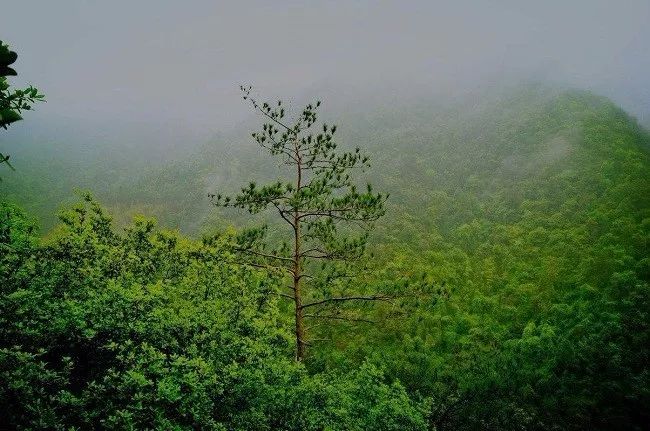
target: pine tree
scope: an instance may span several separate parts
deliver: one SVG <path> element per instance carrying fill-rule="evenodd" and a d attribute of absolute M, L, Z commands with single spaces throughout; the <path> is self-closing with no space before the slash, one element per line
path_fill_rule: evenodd
<path fill-rule="evenodd" d="M 254 109 L 266 119 L 261 131 L 252 134 L 253 139 L 272 156 L 281 158 L 291 180 L 277 182 L 262 186 L 252 183 L 237 196 L 210 195 L 216 206 L 242 208 L 254 215 L 268 208 L 275 210 L 279 220 L 291 227 L 289 237 L 281 246 L 269 252 L 261 231 L 252 231 L 243 237 L 239 251 L 249 265 L 285 273 L 291 280 L 288 290 L 279 294 L 292 301 L 295 323 L 296 360 L 303 361 L 308 340 L 305 319 L 346 319 L 339 308 L 343 305 L 368 301 L 390 300 L 389 296 L 375 293 L 337 294 L 333 280 L 350 277 L 350 263 L 360 260 L 365 253 L 368 235 L 377 219 L 385 214 L 384 205 L 388 195 L 374 192 L 370 184 L 363 190 L 359 190 L 350 177 L 351 170 L 368 168 L 368 158 L 362 154 L 359 148 L 348 152 L 338 151 L 334 137 L 337 127 L 323 124 L 316 133 L 317 111 L 321 103 L 309 104 L 291 120 L 280 100 L 277 104 L 261 103 L 251 96 L 251 87 L 241 87 L 243 99 L 249 101 Z"/>

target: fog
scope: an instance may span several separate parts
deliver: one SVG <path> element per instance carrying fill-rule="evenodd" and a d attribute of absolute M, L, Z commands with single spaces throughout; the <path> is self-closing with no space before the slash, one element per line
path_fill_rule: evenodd
<path fill-rule="evenodd" d="M 646 0 L 607 1 L 597 0 L 553 1 L 410 1 L 380 2 L 358 1 L 232 1 L 96 1 L 86 0 L 38 1 L 24 0 L 3 4 L 0 19 L 0 38 L 19 53 L 17 85 L 34 83 L 48 98 L 28 120 L 13 126 L 14 132 L 3 134 L 2 140 L 43 128 L 89 143 L 101 131 L 101 141 L 130 140 L 134 146 L 140 141 L 168 139 L 178 146 L 195 144 L 239 123 L 250 112 L 239 96 L 239 83 L 252 84 L 264 96 L 289 98 L 316 97 L 339 104 L 360 94 L 372 94 L 389 100 L 421 94 L 460 93 L 525 79 L 579 87 L 608 96 L 647 124 L 650 113 L 650 24 L 650 2 Z"/>

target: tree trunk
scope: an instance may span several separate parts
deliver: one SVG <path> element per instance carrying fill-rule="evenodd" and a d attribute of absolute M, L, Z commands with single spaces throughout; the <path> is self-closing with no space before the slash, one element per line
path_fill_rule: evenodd
<path fill-rule="evenodd" d="M 295 309 L 295 325 L 296 347 L 296 361 L 303 361 L 305 353 L 305 331 L 303 317 L 301 282 L 301 236 L 299 211 L 297 207 L 294 212 L 294 245 L 293 268 L 293 286 Z M 297 168 L 297 175 L 296 186 L 298 191 L 300 190 L 302 181 L 302 168 L 300 154 L 296 146 Z"/>
<path fill-rule="evenodd" d="M 302 300 L 300 288 L 300 273 L 299 264 L 295 267 L 297 271 L 294 276 L 293 284 L 295 303 L 295 325 L 296 347 L 296 361 L 302 361 L 305 354 L 305 344 L 304 340 L 305 336 L 305 331 L 303 319 Z"/>
<path fill-rule="evenodd" d="M 293 268 L 293 287 L 295 311 L 295 325 L 296 347 L 296 361 L 303 361 L 305 351 L 304 336 L 304 328 L 302 302 L 301 281 L 300 239 L 300 221 L 298 215 L 298 211 L 294 211 L 294 245 Z"/>

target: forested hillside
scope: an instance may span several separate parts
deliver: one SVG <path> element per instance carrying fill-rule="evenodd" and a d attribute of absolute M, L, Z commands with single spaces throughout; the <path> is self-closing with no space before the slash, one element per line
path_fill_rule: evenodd
<path fill-rule="evenodd" d="M 507 99 L 504 109 L 480 110 L 480 123 L 464 123 L 466 132 L 449 139 L 447 131 L 439 131 L 433 145 L 422 141 L 413 156 L 395 150 L 386 160 L 398 161 L 394 170 L 384 170 L 387 189 L 396 184 L 409 184 L 392 195 L 393 212 L 379 242 L 389 272 L 416 274 L 444 287 L 444 301 L 423 305 L 407 317 L 409 331 L 404 334 L 404 322 L 371 327 L 376 336 L 350 340 L 345 334 L 346 347 L 358 353 L 358 358 L 375 357 L 378 363 L 387 364 L 410 391 L 434 394 L 434 420 L 439 428 L 481 427 L 507 429 L 515 414 L 521 420 L 546 421 L 546 428 L 626 428 L 614 418 L 620 415 L 646 421 L 648 341 L 648 211 L 650 207 L 648 134 L 609 101 L 583 92 L 566 92 L 541 100 L 534 92 Z M 399 244 L 396 251 L 386 243 Z"/>
<path fill-rule="evenodd" d="M 404 105 L 360 105 L 325 115 L 326 122 L 339 124 L 341 148 L 363 147 L 370 156 L 371 168 L 358 178 L 391 195 L 368 245 L 372 254 L 353 268 L 358 275 L 350 281 L 358 291 L 390 291 L 393 300 L 340 310 L 313 325 L 314 339 L 303 362 L 293 361 L 291 312 L 280 292 L 285 281 L 275 273 L 237 262 L 237 246 L 243 227 L 268 220 L 271 241 L 280 227 L 270 218 L 254 219 L 247 214 L 211 207 L 208 193 L 236 191 L 250 181 L 276 180 L 276 165 L 260 152 L 246 127 L 172 163 L 150 166 L 95 160 L 91 169 L 85 160 L 75 166 L 22 152 L 24 168 L 3 176 L 0 241 L 0 408 L 10 429 L 278 429 L 295 430 L 646 429 L 650 404 L 649 344 L 650 136 L 636 121 L 608 100 L 587 92 L 534 86 L 444 103 L 423 99 Z M 332 278 L 321 288 L 334 290 L 347 281 Z M 86 187 L 96 195 L 74 196 L 72 186 Z M 66 201 L 55 228 L 54 208 Z M 127 221 L 136 212 L 146 216 Z"/>

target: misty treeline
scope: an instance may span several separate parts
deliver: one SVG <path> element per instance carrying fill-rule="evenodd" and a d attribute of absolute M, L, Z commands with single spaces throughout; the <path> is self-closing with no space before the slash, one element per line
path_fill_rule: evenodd
<path fill-rule="evenodd" d="M 265 228 L 210 228 L 192 237 L 159 226 L 154 219 L 140 216 L 124 227 L 115 226 L 110 212 L 89 192 L 59 212 L 59 224 L 41 236 L 35 218 L 7 199 L 0 202 L 0 421 L 6 429 L 421 430 L 493 429 L 503 430 L 644 429 L 649 420 L 648 323 L 650 196 L 648 133 L 607 100 L 575 90 L 542 99 L 525 90 L 481 113 L 477 121 L 425 133 L 388 123 L 366 132 L 375 141 L 367 144 L 375 172 L 362 170 L 369 162 L 362 151 L 337 144 L 337 127 L 317 122 L 318 102 L 292 113 L 282 102 L 258 102 L 245 87 L 244 96 L 264 122 L 252 139 L 270 154 L 277 181 L 258 185 L 246 160 L 240 160 L 243 189 L 233 198 L 211 189 L 213 205 L 267 214 Z M 182 189 L 197 184 L 169 175 L 165 177 L 181 199 L 198 191 Z M 369 175 L 375 188 L 362 184 Z M 168 213 L 180 203 L 169 202 Z"/>

